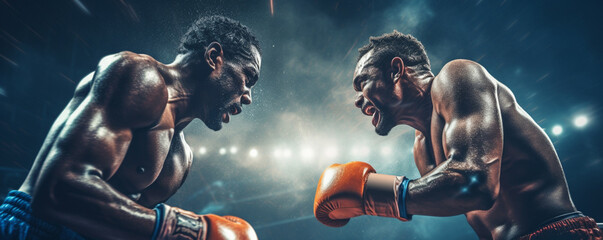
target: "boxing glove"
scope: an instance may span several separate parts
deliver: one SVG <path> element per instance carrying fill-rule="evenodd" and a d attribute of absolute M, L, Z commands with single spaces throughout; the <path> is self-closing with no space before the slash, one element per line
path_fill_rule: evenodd
<path fill-rule="evenodd" d="M 257 236 L 254 230 L 251 225 L 244 220 L 240 218 L 233 216 L 225 216 L 221 217 L 213 214 L 204 215 L 208 226 L 207 231 L 206 240 L 228 240 L 232 239 L 243 240 L 258 240 Z"/>
<path fill-rule="evenodd" d="M 344 164 L 334 164 L 328 167 L 323 173 L 319 181 L 316 192 L 314 204 L 314 215 L 320 222 L 328 226 L 339 227 L 346 225 L 350 218 L 363 215 L 372 215 L 396 218 L 403 221 L 407 221 L 411 218 L 406 213 L 404 199 L 409 180 L 402 176 L 397 176 L 377 174 L 374 168 L 367 163 L 361 162 L 352 162 Z"/>
<path fill-rule="evenodd" d="M 204 215 L 198 215 L 192 212 L 164 204 L 159 204 L 155 209 L 157 216 L 156 224 L 152 239 L 163 240 L 169 240 L 173 239 L 184 240 L 258 240 L 257 236 L 254 230 L 249 223 L 240 218 L 232 216 L 225 216 L 223 217 L 212 214 Z"/>

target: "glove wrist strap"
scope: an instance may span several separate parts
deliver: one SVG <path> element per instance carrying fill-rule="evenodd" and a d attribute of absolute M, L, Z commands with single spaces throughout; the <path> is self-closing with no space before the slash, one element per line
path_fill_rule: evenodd
<path fill-rule="evenodd" d="M 399 199 L 400 189 L 403 185 L 405 177 L 372 173 L 368 175 L 365 185 L 363 195 L 363 201 L 364 211 L 366 215 L 372 215 L 396 218 L 403 221 L 407 221 L 409 220 L 401 215 Z"/>
<path fill-rule="evenodd" d="M 398 201 L 400 213 L 400 217 L 410 220 L 412 219 L 412 215 L 407 213 L 406 205 L 406 201 L 408 194 L 408 185 L 410 181 L 411 180 L 403 176 L 403 180 L 400 189 L 399 187 L 400 195 L 399 193 L 400 200 Z"/>
<path fill-rule="evenodd" d="M 154 209 L 157 215 L 154 233 L 151 240 L 183 239 L 184 240 L 204 240 L 205 238 L 207 225 L 204 217 L 189 211 L 167 205 L 162 203 L 157 205 Z"/>

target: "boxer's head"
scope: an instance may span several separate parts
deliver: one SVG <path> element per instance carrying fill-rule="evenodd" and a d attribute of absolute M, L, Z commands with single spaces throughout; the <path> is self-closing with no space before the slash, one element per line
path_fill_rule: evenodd
<path fill-rule="evenodd" d="M 234 20 L 221 16 L 202 17 L 194 23 L 183 37 L 179 49 L 179 54 L 192 54 L 198 63 L 198 68 L 191 70 L 199 73 L 191 73 L 187 75 L 197 78 L 198 83 L 191 98 L 191 105 L 194 109 L 196 117 L 200 118 L 210 129 L 217 130 L 222 129 L 222 122 L 228 122 L 230 118 L 229 114 L 235 115 L 241 112 L 241 104 L 251 104 L 251 89 L 258 79 L 261 65 L 261 56 L 259 42 L 247 27 Z"/>
<path fill-rule="evenodd" d="M 373 116 L 372 122 L 375 127 L 375 131 L 380 135 L 387 135 L 393 127 L 404 122 L 412 111 L 407 111 L 424 95 L 423 90 L 416 85 L 413 76 L 422 72 L 430 72 L 430 63 L 422 44 L 413 37 L 395 31 L 378 37 L 371 37 L 368 44 L 359 49 L 360 55 L 354 73 L 354 89 L 359 92 L 355 104 L 364 114 Z"/>

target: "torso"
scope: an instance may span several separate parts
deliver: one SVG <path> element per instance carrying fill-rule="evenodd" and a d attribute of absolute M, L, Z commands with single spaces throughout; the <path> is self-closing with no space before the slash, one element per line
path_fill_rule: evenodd
<path fill-rule="evenodd" d="M 134 132 L 133 138 L 127 153 L 120 167 L 117 171 L 108 181 L 117 190 L 135 200 L 140 204 L 147 207 L 151 207 L 166 200 L 175 193 L 178 188 L 182 185 L 192 163 L 192 153 L 189 146 L 185 141 L 183 132 L 175 133 L 171 122 L 162 120 L 156 126 L 146 129 L 142 129 Z"/>
<path fill-rule="evenodd" d="M 500 191 L 499 196 L 494 204 L 489 210 L 467 212 L 466 216 L 469 223 L 481 239 L 514 239 L 533 231 L 542 223 L 556 216 L 576 210 L 571 200 L 560 162 L 552 144 L 544 132 L 524 110 L 517 104 L 510 90 L 501 83 L 497 83 L 499 104 L 503 122 L 504 147 L 502 156 L 500 180 Z M 425 136 L 417 132 L 414 150 L 415 161 L 421 175 L 425 175 L 438 165 L 446 160 L 442 143 L 442 135 L 444 124 L 443 119 L 434 111 L 431 122 L 430 136 Z"/>
<path fill-rule="evenodd" d="M 112 176 L 107 176 L 106 181 L 117 190 L 142 205 L 149 208 L 168 199 L 182 184 L 192 164 L 192 153 L 181 130 L 175 130 L 170 103 L 167 103 L 160 119 L 157 119 L 157 123 L 147 127 L 133 130 L 133 136 L 123 161 L 115 161 L 121 165 Z M 61 114 L 53 124 L 41 149 L 29 173 L 20 190 L 30 194 L 34 188 L 38 177 L 41 173 L 45 159 L 59 133 L 64 126 L 67 119 L 83 101 L 90 92 L 93 81 L 93 72 L 80 81 L 73 97 Z"/>

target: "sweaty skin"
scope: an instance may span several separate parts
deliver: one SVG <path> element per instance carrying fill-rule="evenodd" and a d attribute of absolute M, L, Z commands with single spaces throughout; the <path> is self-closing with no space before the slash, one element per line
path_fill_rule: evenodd
<path fill-rule="evenodd" d="M 469 223 L 481 239 L 514 239 L 535 230 L 537 226 L 559 215 L 576 211 L 571 199 L 560 162 L 551 142 L 545 133 L 518 104 L 510 90 L 495 79 L 480 64 L 467 60 L 454 60 L 445 65 L 435 78 L 431 73 L 421 73 L 403 65 L 402 61 L 392 61 L 391 77 L 371 64 L 372 50 L 359 60 L 355 73 L 354 87 L 360 92 L 356 104 L 367 115 L 390 115 L 394 122 L 390 124 L 379 119 L 373 122 L 378 132 L 380 126 L 392 125 L 385 134 L 395 125 L 406 124 L 417 129 L 414 147 L 414 159 L 422 178 L 410 181 L 407 200 L 407 213 L 434 216 L 449 216 L 465 214 Z M 410 80 L 424 92 L 416 91 L 408 84 Z M 391 80 L 397 78 L 406 80 Z"/>
<path fill-rule="evenodd" d="M 165 65 L 146 55 L 122 52 L 102 58 L 96 70 L 88 75 L 78 84 L 73 97 L 52 126 L 30 172 L 20 190 L 33 196 L 32 208 L 36 215 L 74 230 L 82 235 L 96 239 L 150 239 L 155 223 L 155 213 L 151 208 L 172 196 L 184 181 L 192 163 L 192 153 L 181 130 L 195 118 L 206 119 L 210 105 L 192 101 L 205 98 L 197 94 L 187 95 L 183 90 L 199 79 L 202 74 L 192 75 L 191 66 L 199 73 L 202 60 L 191 60 L 193 56 L 179 56 L 174 64 Z M 229 113 L 234 115 L 240 113 L 240 104 L 251 104 L 250 89 L 256 81 L 260 66 L 260 57 L 256 48 L 252 47 L 254 61 L 237 64 L 225 62 L 220 48 L 211 56 L 214 66 L 213 74 L 217 74 L 228 65 L 233 75 L 231 79 L 232 107 L 226 113 L 218 113 L 226 123 Z M 185 77 L 196 78 L 189 81 L 182 81 Z"/>

